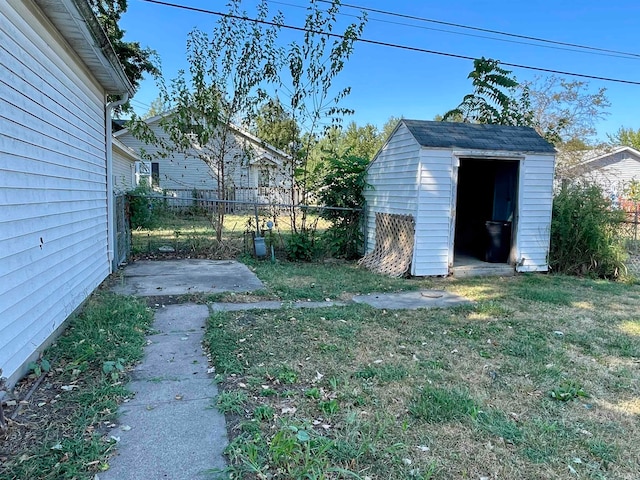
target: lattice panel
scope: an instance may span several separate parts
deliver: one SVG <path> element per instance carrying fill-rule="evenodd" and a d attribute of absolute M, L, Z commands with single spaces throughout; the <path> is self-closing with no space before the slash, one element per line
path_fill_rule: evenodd
<path fill-rule="evenodd" d="M 387 275 L 393 277 L 399 277 L 405 275 L 409 270 L 413 253 L 415 229 L 415 221 L 411 215 L 404 215 L 380 213 L 375 213 L 375 219 L 376 225 L 375 246 L 373 251 L 365 255 L 358 263 L 376 273 Z"/>

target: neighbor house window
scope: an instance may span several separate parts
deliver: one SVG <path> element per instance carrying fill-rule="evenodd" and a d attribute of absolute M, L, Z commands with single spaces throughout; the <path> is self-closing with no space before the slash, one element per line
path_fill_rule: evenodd
<path fill-rule="evenodd" d="M 152 162 L 151 165 L 151 178 L 152 186 L 159 186 L 160 180 L 159 163 L 157 162 Z"/>
<path fill-rule="evenodd" d="M 143 184 L 147 186 L 151 186 L 151 166 L 150 162 L 135 161 L 135 186 Z"/>
<path fill-rule="evenodd" d="M 273 173 L 270 168 L 266 167 L 262 167 L 258 172 L 258 195 L 266 195 L 268 194 L 273 182 Z"/>

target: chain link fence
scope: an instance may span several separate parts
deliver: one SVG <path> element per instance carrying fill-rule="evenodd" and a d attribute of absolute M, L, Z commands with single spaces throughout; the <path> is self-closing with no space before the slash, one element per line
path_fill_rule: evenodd
<path fill-rule="evenodd" d="M 627 200 L 620 205 L 626 214 L 625 220 L 621 223 L 619 232 L 624 240 L 628 255 L 627 264 L 628 273 L 640 279 L 640 203 Z"/>
<path fill-rule="evenodd" d="M 153 194 L 141 196 L 129 195 L 131 234 L 131 252 L 134 257 L 155 258 L 183 257 L 225 259 L 232 259 L 243 253 L 265 257 L 282 258 L 291 256 L 292 234 L 292 217 L 295 217 L 297 235 L 294 242 L 301 254 L 306 248 L 316 259 L 331 256 L 323 237 L 331 225 L 322 213 L 329 211 L 344 211 L 360 216 L 361 210 L 313 205 L 295 205 L 280 203 L 260 203 L 255 201 L 221 200 L 201 195 L 188 198 Z"/>

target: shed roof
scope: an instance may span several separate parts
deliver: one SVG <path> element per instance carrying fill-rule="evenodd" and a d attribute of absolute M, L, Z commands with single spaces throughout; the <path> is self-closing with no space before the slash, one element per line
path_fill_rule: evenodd
<path fill-rule="evenodd" d="M 529 127 L 496 125 L 416 120 L 402 120 L 419 144 L 424 147 L 445 148 L 458 148 L 478 150 L 492 150 L 526 152 L 547 153 L 555 153 L 554 146 L 541 137 L 534 129 Z"/>

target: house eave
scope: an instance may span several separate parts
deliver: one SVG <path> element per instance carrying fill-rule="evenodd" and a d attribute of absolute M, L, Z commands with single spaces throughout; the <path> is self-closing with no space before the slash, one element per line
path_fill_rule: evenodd
<path fill-rule="evenodd" d="M 126 145 L 116 138 L 114 136 L 112 139 L 112 146 L 114 150 L 133 161 L 141 161 L 141 157 L 131 148 Z"/>
<path fill-rule="evenodd" d="M 121 64 L 113 48 L 87 0 L 34 0 L 39 7 L 69 44 L 108 94 L 120 95 L 126 93 L 133 95 L 135 90 L 127 77 Z"/>

